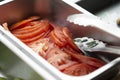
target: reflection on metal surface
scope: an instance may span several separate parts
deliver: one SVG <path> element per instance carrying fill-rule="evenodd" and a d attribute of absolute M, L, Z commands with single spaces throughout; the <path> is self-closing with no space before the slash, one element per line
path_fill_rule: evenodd
<path fill-rule="evenodd" d="M 10 2 L 14 0 L 0 0 L 0 5 L 2 5 Z"/>
<path fill-rule="evenodd" d="M 74 3 L 78 2 L 79 1 L 83 1 L 81 0 L 69 0 L 72 1 Z"/>

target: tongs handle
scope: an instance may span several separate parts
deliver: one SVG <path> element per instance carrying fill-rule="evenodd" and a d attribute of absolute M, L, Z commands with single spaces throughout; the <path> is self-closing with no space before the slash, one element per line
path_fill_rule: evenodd
<path fill-rule="evenodd" d="M 120 49 L 108 47 L 104 47 L 106 48 L 102 49 L 102 51 L 115 54 L 120 56 Z"/>
<path fill-rule="evenodd" d="M 112 46 L 113 47 L 108 46 L 107 48 L 107 46 L 101 49 L 92 50 L 89 52 L 95 52 L 96 51 L 109 53 L 114 54 L 120 56 L 120 48 L 115 46 L 116 47 Z"/>

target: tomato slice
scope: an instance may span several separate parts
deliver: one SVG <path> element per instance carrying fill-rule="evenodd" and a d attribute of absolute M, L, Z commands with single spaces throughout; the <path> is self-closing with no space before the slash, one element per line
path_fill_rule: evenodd
<path fill-rule="evenodd" d="M 29 32 L 25 34 L 24 33 L 20 34 L 13 34 L 20 39 L 30 38 L 42 33 L 43 32 L 47 31 L 48 30 L 50 26 L 48 21 L 41 21 L 40 24 L 36 25 L 40 27 L 39 29 L 32 31 L 34 32 Z"/>
<path fill-rule="evenodd" d="M 52 47 L 49 48 L 49 52 L 48 50 L 47 53 L 46 59 L 47 59 L 53 56 L 54 55 L 61 54 L 65 54 L 67 56 L 65 52 L 63 51 L 58 47 L 53 44 Z"/>
<path fill-rule="evenodd" d="M 63 33 L 62 30 L 64 28 L 60 27 L 55 27 L 55 29 L 53 31 L 56 37 L 64 44 L 68 43 L 67 42 L 66 38 Z"/>
<path fill-rule="evenodd" d="M 38 16 L 33 16 L 29 18 L 22 21 L 18 22 L 15 24 L 11 26 L 10 30 L 12 30 L 20 27 L 25 24 L 38 19 L 41 17 Z"/>
<path fill-rule="evenodd" d="M 22 39 L 20 40 L 27 44 L 32 43 L 43 38 L 48 38 L 50 31 L 49 29 L 47 32 L 44 32 L 35 36 L 31 38 Z"/>
<path fill-rule="evenodd" d="M 56 44 L 60 47 L 64 47 L 64 46 L 69 44 L 72 45 L 73 48 L 78 49 L 76 45 L 74 43 L 70 37 L 68 32 L 66 31 L 68 30 L 63 30 L 67 28 L 57 27 L 59 26 L 55 27 L 52 33 L 51 32 L 51 36 L 54 43 L 55 41 L 55 45 Z"/>
<path fill-rule="evenodd" d="M 60 47 L 63 47 L 65 44 L 62 43 L 55 35 L 53 31 L 51 31 L 50 36 L 51 41 Z"/>
<path fill-rule="evenodd" d="M 26 28 L 30 28 L 25 30 L 21 29 L 13 30 L 12 33 L 15 34 L 24 34 L 32 32 L 38 30 L 40 27 L 35 26 L 37 27 L 30 26 L 26 26 Z"/>
<path fill-rule="evenodd" d="M 54 53 L 52 53 L 53 55 L 48 58 L 47 61 L 53 65 L 58 68 L 60 66 L 67 63 L 70 61 L 70 56 L 65 53 L 59 50 L 59 51 L 55 51 Z M 60 52 L 59 51 L 60 51 Z M 61 53 L 62 52 L 62 53 Z"/>
<path fill-rule="evenodd" d="M 67 63 L 59 66 L 58 68 L 61 72 L 62 71 L 67 68 L 73 65 L 78 64 L 78 62 L 74 61 L 68 61 Z"/>
<path fill-rule="evenodd" d="M 47 54 L 46 51 L 48 50 L 49 38 L 42 38 L 44 39 L 39 39 L 39 40 L 32 42 L 34 43 L 29 43 L 28 46 L 32 49 L 38 54 L 44 58 L 45 58 Z"/>
<path fill-rule="evenodd" d="M 63 27 L 62 31 L 65 36 L 69 39 L 72 39 L 72 36 L 68 28 L 67 27 Z"/>
<path fill-rule="evenodd" d="M 86 64 L 86 68 L 88 69 L 87 75 L 88 74 L 96 70 L 97 68 L 94 67 L 90 65 Z"/>
<path fill-rule="evenodd" d="M 69 45 L 74 49 L 78 51 L 79 51 L 81 50 L 77 47 L 72 38 L 72 36 L 69 30 L 67 29 L 69 28 L 64 27 L 62 31 L 63 31 L 64 36 L 66 36 L 66 39 Z"/>
<path fill-rule="evenodd" d="M 33 26 L 40 23 L 41 21 L 45 21 L 43 20 L 36 20 L 29 22 L 24 26 Z M 46 19 L 46 21 L 47 21 L 47 20 Z"/>
<path fill-rule="evenodd" d="M 33 21 L 26 24 L 27 25 L 22 25 L 23 27 L 16 29 L 18 28 L 11 30 L 11 32 L 16 33 L 21 31 L 25 32 L 24 31 L 33 29 L 34 28 L 38 27 L 40 26 L 35 26 L 41 22 L 42 21 Z"/>
<path fill-rule="evenodd" d="M 73 65 L 67 68 L 63 71 L 63 73 L 76 76 L 84 75 L 88 74 L 88 69 L 87 64 L 83 63 L 79 64 L 80 63 Z"/>
<path fill-rule="evenodd" d="M 39 35 L 37 35 L 31 38 L 21 39 L 22 41 L 23 42 L 27 44 L 31 42 L 33 42 L 40 39 L 41 38 L 46 35 L 46 32 L 44 32 Z"/>
<path fill-rule="evenodd" d="M 40 28 L 39 24 L 40 26 L 41 22 L 42 21 L 32 21 L 34 22 L 30 22 L 25 25 L 22 25 L 23 27 L 16 29 L 11 30 L 13 34 L 14 33 L 18 33 L 31 32 L 31 30 L 33 30 L 37 28 Z"/>
<path fill-rule="evenodd" d="M 46 53 L 47 53 L 46 58 L 47 61 L 52 64 L 58 67 L 61 65 L 65 64 L 71 60 L 71 56 L 67 54 L 58 47 L 56 46 L 55 48 L 55 45 L 51 45 L 50 44 L 49 49 Z"/>
<path fill-rule="evenodd" d="M 81 55 L 77 53 L 73 53 L 67 49 L 64 49 L 65 51 L 66 52 L 72 56 L 72 57 L 76 59 L 80 62 L 82 62 L 88 64 L 97 68 L 98 68 L 104 65 L 105 63 L 102 61 L 95 58 L 82 55 Z"/>

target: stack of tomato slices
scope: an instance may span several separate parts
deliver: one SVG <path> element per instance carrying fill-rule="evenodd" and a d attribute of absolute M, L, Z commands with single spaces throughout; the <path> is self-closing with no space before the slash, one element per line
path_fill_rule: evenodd
<path fill-rule="evenodd" d="M 105 64 L 104 62 L 95 58 L 91 57 L 85 56 L 74 43 L 73 38 L 72 40 L 72 35 L 68 29 L 67 27 L 62 27 L 51 24 L 50 21 L 42 19 L 39 19 L 41 18 L 37 16 L 33 16 L 25 20 L 18 22 L 14 24 L 10 27 L 10 31 L 18 38 L 22 41 L 32 49 L 39 55 L 41 56 L 51 64 L 61 71 L 62 72 L 69 75 L 77 76 L 89 74 L 91 72 L 97 69 Z"/>

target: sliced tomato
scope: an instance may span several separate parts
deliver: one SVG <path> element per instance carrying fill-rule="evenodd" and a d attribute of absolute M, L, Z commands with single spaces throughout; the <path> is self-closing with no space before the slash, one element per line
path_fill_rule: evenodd
<path fill-rule="evenodd" d="M 79 64 L 76 64 L 69 67 L 64 70 L 63 73 L 65 73 L 71 75 L 77 76 L 84 75 L 88 74 L 88 69 L 87 64 L 83 63 Z"/>
<path fill-rule="evenodd" d="M 97 68 L 94 67 L 90 65 L 86 64 L 86 68 L 88 69 L 87 75 L 88 74 L 96 70 Z"/>
<path fill-rule="evenodd" d="M 60 41 L 55 35 L 53 31 L 51 31 L 50 36 L 51 41 L 60 47 L 63 47 L 65 44 Z"/>
<path fill-rule="evenodd" d="M 38 19 L 41 17 L 38 16 L 33 16 L 29 18 L 22 21 L 18 22 L 17 23 L 12 25 L 10 29 L 11 30 L 18 28 L 25 24 Z"/>
<path fill-rule="evenodd" d="M 63 28 L 61 27 L 55 27 L 54 31 L 53 31 L 55 35 L 63 44 L 67 44 L 67 41 L 65 36 L 62 31 Z"/>
<path fill-rule="evenodd" d="M 63 27 L 62 31 L 65 36 L 70 39 L 72 39 L 72 35 L 67 27 Z"/>
<path fill-rule="evenodd" d="M 18 28 L 11 30 L 13 33 L 18 33 L 16 32 L 23 31 L 30 30 L 37 27 L 41 27 L 40 26 L 36 26 L 41 22 L 39 21 L 33 21 L 26 24 L 27 25 L 22 25 L 23 27 L 16 29 Z"/>
<path fill-rule="evenodd" d="M 46 59 L 47 59 L 53 56 L 54 55 L 60 54 L 61 53 L 65 53 L 63 51 L 58 48 L 58 47 L 53 44 L 49 49 L 47 52 L 47 54 Z"/>
<path fill-rule="evenodd" d="M 36 20 L 29 22 L 24 26 L 33 26 L 40 23 L 41 21 L 45 21 L 43 20 Z"/>
<path fill-rule="evenodd" d="M 105 63 L 102 61 L 95 58 L 82 55 L 81 55 L 77 53 L 73 53 L 67 49 L 64 49 L 65 51 L 66 52 L 72 56 L 72 57 L 76 59 L 80 62 L 82 62 L 88 64 L 97 68 L 98 68 L 104 65 Z"/>
<path fill-rule="evenodd" d="M 70 56 L 63 52 L 59 50 L 60 51 L 55 51 L 53 54 L 52 52 L 52 56 L 48 55 L 50 56 L 47 60 L 47 61 L 56 67 L 59 68 L 59 66 L 60 66 L 69 62 L 70 60 Z M 61 52 L 62 52 L 62 53 L 61 54 Z M 50 52 L 50 54 L 51 54 L 51 53 Z"/>
<path fill-rule="evenodd" d="M 40 27 L 35 26 L 37 27 L 29 26 L 24 27 L 26 28 L 30 28 L 25 30 L 21 29 L 13 30 L 12 33 L 15 34 L 24 34 L 28 33 L 33 32 L 39 29 Z"/>
<path fill-rule="evenodd" d="M 41 38 L 46 35 L 46 32 L 44 32 L 42 33 L 37 35 L 31 38 L 21 39 L 24 43 L 29 44 L 27 43 L 33 42 Z"/>
<path fill-rule="evenodd" d="M 35 36 L 34 37 L 25 39 L 21 39 L 23 42 L 27 44 L 32 43 L 43 38 L 48 38 L 48 36 L 50 32 L 50 30 L 46 31 L 48 32 L 44 32 Z"/>
<path fill-rule="evenodd" d="M 92 66 L 96 68 L 103 67 L 101 66 L 105 65 L 105 62 L 102 61 L 98 59 L 92 57 L 86 56 L 81 56 L 79 57 L 84 58 L 84 60 L 80 60 L 83 62 Z"/>
<path fill-rule="evenodd" d="M 39 40 L 38 40 L 32 43 L 28 44 L 28 46 L 41 56 L 44 58 L 46 57 L 47 53 L 46 52 L 48 48 L 49 40 L 48 38 L 44 38 Z"/>
<path fill-rule="evenodd" d="M 70 32 L 67 27 L 64 27 L 62 31 L 63 31 L 64 36 L 66 36 L 66 39 L 69 45 L 74 49 L 78 51 L 79 51 L 81 50 L 77 47 L 72 38 L 72 36 Z"/>
<path fill-rule="evenodd" d="M 20 34 L 13 34 L 20 39 L 30 38 L 42 33 L 43 32 L 47 31 L 48 30 L 50 26 L 48 21 L 43 21 L 38 25 L 36 26 L 40 26 L 40 28 L 32 32 L 29 32 L 25 34 L 24 33 Z"/>
<path fill-rule="evenodd" d="M 59 70 L 62 71 L 67 68 L 73 65 L 78 64 L 78 62 L 74 61 L 69 61 L 65 64 L 63 64 L 58 67 Z"/>

